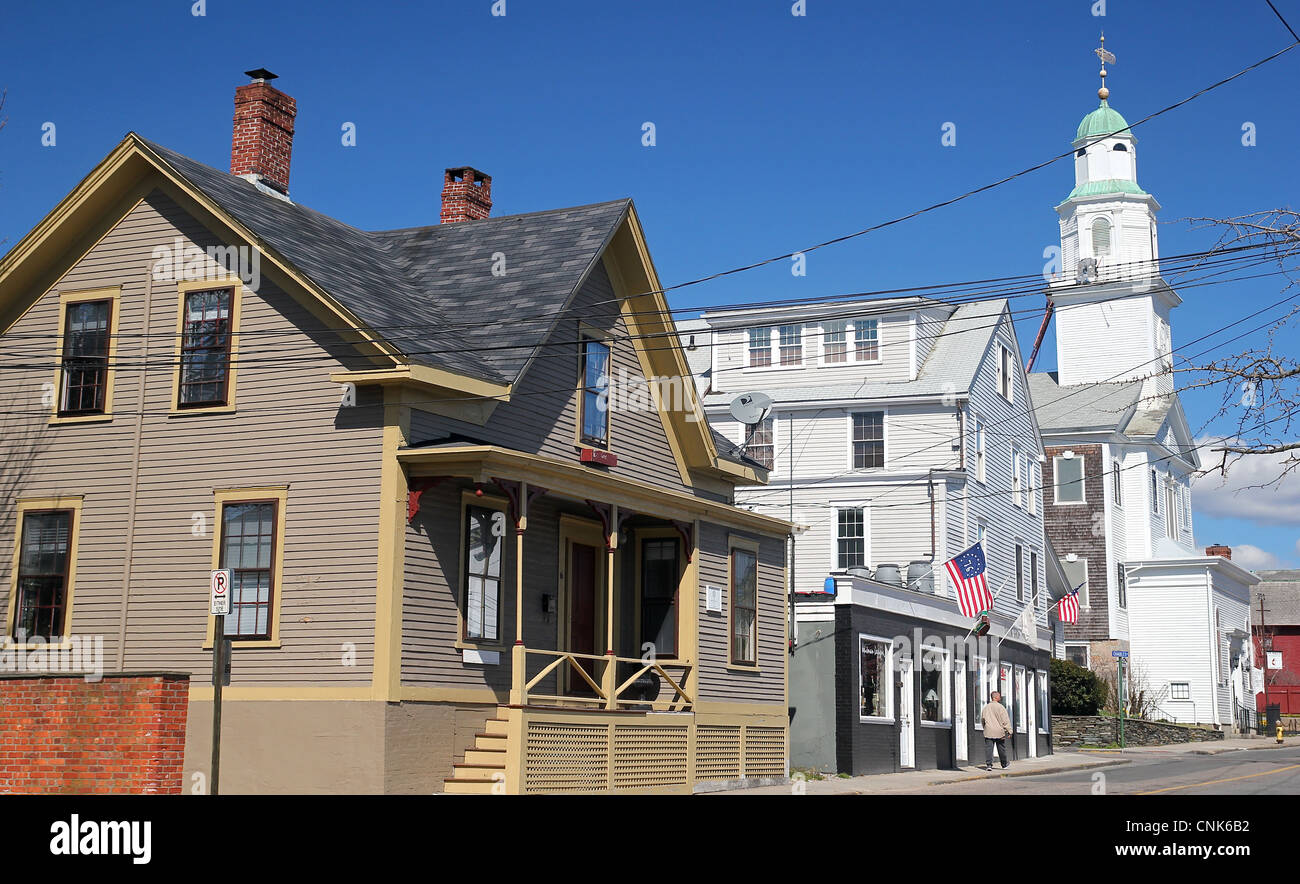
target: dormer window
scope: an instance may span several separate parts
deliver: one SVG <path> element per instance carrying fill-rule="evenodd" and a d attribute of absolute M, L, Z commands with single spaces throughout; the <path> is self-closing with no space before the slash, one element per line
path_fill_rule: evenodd
<path fill-rule="evenodd" d="M 802 325 L 788 325 L 779 327 L 779 362 L 781 366 L 797 366 L 802 364 Z"/>
<path fill-rule="evenodd" d="M 771 365 L 771 328 L 750 328 L 748 332 L 748 367 L 763 367 Z"/>
<path fill-rule="evenodd" d="M 880 357 L 878 320 L 872 319 L 857 319 L 854 324 L 854 337 L 855 359 L 859 361 L 878 361 Z"/>

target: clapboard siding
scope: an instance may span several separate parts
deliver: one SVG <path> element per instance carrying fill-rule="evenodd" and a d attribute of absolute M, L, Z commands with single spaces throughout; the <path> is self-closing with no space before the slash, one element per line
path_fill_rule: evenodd
<path fill-rule="evenodd" d="M 632 340 L 603 264 L 599 263 L 537 354 L 507 402 L 500 404 L 482 427 L 412 408 L 412 441 L 416 443 L 452 434 L 572 462 L 577 460 L 576 434 L 579 411 L 579 339 L 584 327 L 612 336 L 612 381 L 619 390 L 629 385 L 642 390 L 646 382 L 636 350 L 638 346 L 664 346 L 656 340 Z M 662 415 L 652 406 L 610 411 L 610 449 L 618 456 L 618 464 L 610 472 L 676 490 L 686 490 L 668 440 Z M 621 402 L 635 403 L 635 392 L 626 399 L 611 394 L 612 410 Z M 690 386 L 690 377 L 678 382 Z"/>
<path fill-rule="evenodd" d="M 206 680 L 211 654 L 201 649 L 207 625 L 206 596 L 216 518 L 213 490 L 249 486 L 288 486 L 280 618 L 282 647 L 236 651 L 233 679 L 243 685 L 369 683 L 372 668 L 381 443 L 380 408 L 364 393 L 355 408 L 340 408 L 340 388 L 328 379 L 331 371 L 354 366 L 335 336 L 299 304 L 264 277 L 257 292 L 243 288 L 236 413 L 169 417 L 178 301 L 175 281 L 154 279 L 150 312 L 145 311 L 146 277 L 155 247 L 173 248 L 177 238 L 202 248 L 224 244 L 157 190 L 143 200 L 26 312 L 6 336 L 0 358 L 6 407 L 26 414 L 4 418 L 3 453 L 14 497 L 84 495 L 72 620 L 73 634 L 103 634 L 107 668 L 183 670 Z M 49 426 L 41 402 L 42 384 L 54 381 L 60 292 L 119 285 L 122 289 L 112 422 Z M 119 659 L 121 595 L 137 421 L 141 422 L 126 653 Z M 144 357 L 147 344 L 149 361 L 163 366 L 145 373 L 143 403 L 138 393 L 141 374 L 127 368 L 124 361 Z M 7 605 L 12 579 L 9 553 L 0 556 L 0 611 Z M 10 500 L 0 524 L 0 549 L 12 549 L 15 528 Z"/>
<path fill-rule="evenodd" d="M 699 587 L 698 592 L 700 672 L 698 701 L 785 703 L 786 636 L 785 545 L 780 538 L 764 538 L 704 521 L 700 526 L 699 551 Z M 743 538 L 759 544 L 757 619 L 757 672 L 730 668 L 729 623 L 731 603 L 729 583 L 729 537 Z M 706 588 L 709 584 L 723 589 L 723 605 L 721 613 L 706 612 Z"/>

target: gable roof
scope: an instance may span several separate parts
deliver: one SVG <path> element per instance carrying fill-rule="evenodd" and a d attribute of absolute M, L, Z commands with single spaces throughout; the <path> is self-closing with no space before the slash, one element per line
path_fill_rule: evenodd
<path fill-rule="evenodd" d="M 545 317 L 560 312 L 581 285 L 632 204 L 628 199 L 535 213 L 387 231 L 363 231 L 301 205 L 266 194 L 249 181 L 214 168 L 141 138 L 146 148 L 291 263 L 411 361 L 489 381 L 510 383 L 518 379 L 533 352 L 527 347 L 539 345 L 551 329 L 547 322 L 514 324 L 503 338 L 500 324 L 518 311 Z M 505 275 L 491 273 L 495 254 L 507 256 Z M 504 344 L 525 346 L 498 350 Z"/>
<path fill-rule="evenodd" d="M 1252 588 L 1252 613 L 1258 615 L 1261 599 L 1263 597 L 1265 612 L 1264 619 L 1265 625 L 1300 625 L 1300 570 L 1261 570 L 1254 572 L 1262 581 Z"/>
<path fill-rule="evenodd" d="M 1040 429 L 1045 433 L 1058 433 L 1070 431 L 1110 431 L 1123 432 L 1133 415 L 1139 400 L 1142 386 L 1141 381 L 1114 383 L 1099 383 L 1064 386 L 1058 385 L 1056 372 L 1037 372 L 1028 375 L 1031 396 L 1036 409 Z"/>

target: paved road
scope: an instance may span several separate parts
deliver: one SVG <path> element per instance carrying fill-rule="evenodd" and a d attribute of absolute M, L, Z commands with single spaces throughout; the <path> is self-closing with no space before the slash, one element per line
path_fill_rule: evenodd
<path fill-rule="evenodd" d="M 1287 748 L 1231 751 L 1216 755 L 1158 754 L 1125 756 L 1132 759 L 1129 764 L 1098 769 L 1037 776 L 994 778 L 916 788 L 915 794 L 1010 794 L 1033 795 L 1060 794 L 1097 794 L 1097 789 L 1104 789 L 1104 794 L 1153 795 L 1300 795 L 1300 746 Z"/>

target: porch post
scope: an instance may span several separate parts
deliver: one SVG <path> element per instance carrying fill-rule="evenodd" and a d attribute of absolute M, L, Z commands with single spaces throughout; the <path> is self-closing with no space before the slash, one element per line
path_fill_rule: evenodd
<path fill-rule="evenodd" d="M 606 608 L 607 622 L 607 645 L 605 666 L 602 676 L 602 689 L 606 697 L 606 709 L 612 710 L 617 708 L 617 699 L 615 695 L 617 688 L 617 669 L 615 664 L 614 637 L 615 609 L 615 554 L 618 542 L 619 508 L 617 504 L 610 504 L 610 516 L 607 528 L 607 604 Z"/>
<path fill-rule="evenodd" d="M 515 607 L 516 637 L 512 652 L 512 678 L 510 696 L 511 705 L 524 705 L 524 686 L 527 680 L 526 671 L 526 649 L 523 641 L 524 597 L 523 584 L 524 566 L 524 536 L 527 529 L 527 521 L 529 492 L 527 482 L 520 480 L 515 529 L 516 543 L 516 602 Z"/>

